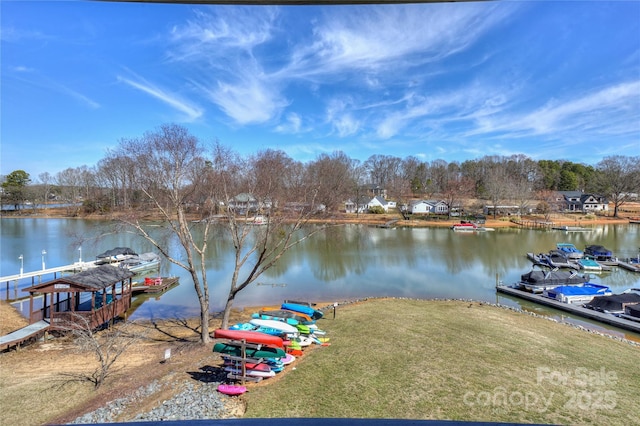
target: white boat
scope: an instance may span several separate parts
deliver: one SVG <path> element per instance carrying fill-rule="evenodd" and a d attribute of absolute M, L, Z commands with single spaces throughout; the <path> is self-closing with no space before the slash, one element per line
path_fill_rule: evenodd
<path fill-rule="evenodd" d="M 579 259 L 583 257 L 584 253 L 580 250 L 572 243 L 557 243 L 556 248 L 564 253 L 568 259 Z"/>
<path fill-rule="evenodd" d="M 456 224 L 451 227 L 452 230 L 456 231 L 477 232 L 490 231 L 494 231 L 494 228 L 489 228 L 475 224 L 475 223 L 463 221 L 462 223 Z"/>
<path fill-rule="evenodd" d="M 577 260 L 577 263 L 580 268 L 580 269 L 588 271 L 599 272 L 603 270 L 603 267 L 596 261 L 590 258 L 582 258 Z"/>
<path fill-rule="evenodd" d="M 590 283 L 583 283 L 585 284 L 575 285 L 560 286 L 542 291 L 544 296 L 564 303 L 573 304 L 582 304 L 590 302 L 595 296 L 610 296 L 613 294 L 609 287 L 602 285 Z"/>
<path fill-rule="evenodd" d="M 139 254 L 127 247 L 117 247 L 107 251 L 96 256 L 96 265 L 109 264 L 138 273 L 139 272 L 158 268 L 160 264 L 160 257 L 158 254 L 151 252 Z"/>

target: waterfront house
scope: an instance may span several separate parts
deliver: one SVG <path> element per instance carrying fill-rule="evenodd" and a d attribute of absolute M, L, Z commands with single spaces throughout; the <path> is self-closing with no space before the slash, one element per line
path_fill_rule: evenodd
<path fill-rule="evenodd" d="M 561 211 L 587 213 L 604 212 L 608 211 L 608 201 L 606 197 L 595 194 L 585 193 L 581 191 L 558 191 L 558 195 L 557 199 Z"/>
<path fill-rule="evenodd" d="M 449 210 L 448 205 L 444 201 L 434 200 L 417 200 L 410 203 L 409 207 L 409 211 L 413 214 L 448 214 Z"/>

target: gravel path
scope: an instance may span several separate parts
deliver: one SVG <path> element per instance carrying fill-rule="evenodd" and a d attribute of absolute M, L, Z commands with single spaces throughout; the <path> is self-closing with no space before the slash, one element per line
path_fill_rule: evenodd
<path fill-rule="evenodd" d="M 223 382 L 221 377 L 216 380 L 204 382 L 198 381 L 191 381 L 182 385 L 183 389 L 148 412 L 141 413 L 128 421 L 157 421 L 211 419 L 236 418 L 234 414 L 238 412 L 240 404 L 237 397 L 231 397 L 217 392 L 217 386 Z M 117 417 L 134 405 L 162 390 L 167 386 L 178 386 L 177 383 L 163 385 L 158 380 L 138 389 L 131 395 L 114 400 L 100 408 L 75 419 L 69 424 L 106 423 L 121 421 Z"/>

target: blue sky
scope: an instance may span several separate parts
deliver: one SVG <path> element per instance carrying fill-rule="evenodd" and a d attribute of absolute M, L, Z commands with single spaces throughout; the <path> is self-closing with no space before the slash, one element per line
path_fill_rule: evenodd
<path fill-rule="evenodd" d="M 282 150 L 298 161 L 309 162 L 321 154 L 339 150 L 362 162 L 374 154 L 417 157 L 422 160 L 463 161 L 489 155 L 523 154 L 535 159 L 561 159 L 593 165 L 608 155 L 640 156 L 640 1 L 587 1 L 484 2 L 363 6 L 215 6 L 68 1 L 64 2 L 1 1 L 1 174 L 24 168 L 34 179 L 44 171 L 54 174 L 68 167 L 93 166 L 120 140 L 139 136 L 166 123 L 180 123 L 206 143 L 217 140 L 246 156 L 268 148 Z"/>

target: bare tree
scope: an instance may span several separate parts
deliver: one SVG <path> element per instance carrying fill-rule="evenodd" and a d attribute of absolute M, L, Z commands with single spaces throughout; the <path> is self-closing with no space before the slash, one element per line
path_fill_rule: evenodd
<path fill-rule="evenodd" d="M 51 192 L 53 179 L 49 172 L 44 172 L 37 175 L 41 183 L 42 194 L 43 200 L 43 204 L 47 205 L 46 204 L 49 200 L 49 196 Z"/>
<path fill-rule="evenodd" d="M 170 262 L 184 269 L 190 274 L 200 307 L 200 334 L 201 342 L 206 343 L 210 340 L 208 329 L 210 297 L 206 271 L 206 256 L 210 236 L 211 222 L 205 220 L 198 233 L 191 232 L 193 225 L 187 217 L 186 210 L 196 188 L 207 187 L 203 184 L 210 174 L 206 171 L 207 164 L 202 157 L 203 148 L 198 140 L 183 127 L 176 125 L 163 125 L 156 131 L 146 133 L 142 138 L 120 141 L 118 158 L 126 160 L 126 164 L 136 164 L 135 173 L 132 177 L 135 188 L 143 194 L 149 208 L 158 213 L 162 219 L 161 223 L 165 230 L 177 237 L 181 251 L 175 255 L 170 253 L 169 249 L 158 237 L 151 234 L 142 217 L 133 212 L 129 216 L 121 218 L 122 222 L 128 225 L 153 245 Z M 211 208 L 211 204 L 204 204 L 202 208 Z"/>
<path fill-rule="evenodd" d="M 640 157 L 629 157 L 616 155 L 607 157 L 597 164 L 597 169 L 599 173 L 599 187 L 603 194 L 608 196 L 614 205 L 614 217 L 618 217 L 619 208 L 629 200 L 632 194 L 637 194 L 640 189 Z"/>
<path fill-rule="evenodd" d="M 255 194 L 260 201 L 269 200 L 269 207 L 265 222 L 256 227 L 246 215 L 237 214 L 236 209 L 227 208 L 224 227 L 231 237 L 234 249 L 234 269 L 225 306 L 221 327 L 227 328 L 232 307 L 236 296 L 277 263 L 283 254 L 324 227 L 304 227 L 310 217 L 318 211 L 316 199 L 317 190 L 306 186 L 305 180 L 301 178 L 301 166 L 282 152 L 272 151 L 264 151 L 255 157 L 245 172 L 245 177 L 234 168 L 224 167 L 232 162 L 227 159 L 230 153 L 217 148 L 213 163 L 217 176 L 218 187 L 223 191 L 226 200 L 231 200 L 235 194 L 232 190 Z"/>
<path fill-rule="evenodd" d="M 545 221 L 549 221 L 552 213 L 559 211 L 560 207 L 559 203 L 557 199 L 558 194 L 556 191 L 545 189 L 536 192 L 536 198 L 538 202 L 536 209 L 539 213 L 543 214 Z"/>
<path fill-rule="evenodd" d="M 307 175 L 306 180 L 307 188 L 316 191 L 318 202 L 323 204 L 328 212 L 336 210 L 338 206 L 351 195 L 353 188 L 356 184 L 353 180 L 354 175 L 353 171 L 354 167 L 354 161 L 341 151 L 337 151 L 331 155 L 321 154 L 318 158 L 307 165 Z"/>
<path fill-rule="evenodd" d="M 227 326 L 230 313 L 236 296 L 276 263 L 286 251 L 312 234 L 317 228 L 302 232 L 302 226 L 315 209 L 315 189 L 309 197 L 301 186 L 299 165 L 281 153 L 269 152 L 255 158 L 253 163 L 244 161 L 232 151 L 218 144 L 213 145 L 210 160 L 202 144 L 183 127 L 176 125 L 164 125 L 153 132 L 149 132 L 140 138 L 122 141 L 118 149 L 118 158 L 125 158 L 136 166 L 132 184 L 135 190 L 143 193 L 149 208 L 158 213 L 166 235 L 175 235 L 179 242 L 179 253 L 171 253 L 161 239 L 159 227 L 148 228 L 140 215 L 133 213 L 121 220 L 152 244 L 170 262 L 184 269 L 190 274 L 200 307 L 200 341 L 205 344 L 210 340 L 208 327 L 210 298 L 207 276 L 207 255 L 215 229 L 228 231 L 234 248 L 235 263 L 223 316 L 223 327 Z M 249 221 L 249 208 L 240 215 L 232 202 L 238 193 L 256 194 L 261 201 L 279 199 L 284 204 L 293 197 L 304 209 L 283 214 L 270 211 L 265 226 L 253 226 Z M 195 211 L 202 220 L 193 223 L 187 215 Z"/>
<path fill-rule="evenodd" d="M 493 208 L 493 217 L 496 218 L 498 206 L 507 196 L 508 193 L 506 184 L 508 177 L 505 169 L 501 163 L 492 163 L 484 176 L 484 188 Z"/>
<path fill-rule="evenodd" d="M 126 351 L 142 339 L 143 335 L 138 332 L 133 332 L 131 323 L 122 323 L 103 330 L 94 330 L 91 326 L 89 317 L 75 313 L 69 322 L 63 325 L 63 330 L 71 335 L 78 351 L 90 353 L 94 356 L 97 364 L 91 371 L 85 372 L 68 373 L 62 374 L 66 379 L 88 381 L 93 384 L 95 389 L 99 388 L 107 378 L 117 371 L 115 364 Z"/>

